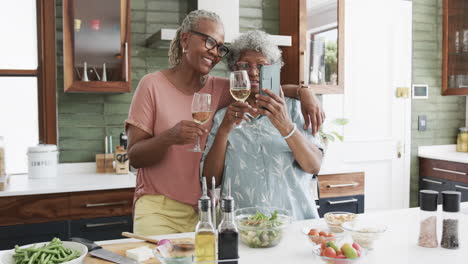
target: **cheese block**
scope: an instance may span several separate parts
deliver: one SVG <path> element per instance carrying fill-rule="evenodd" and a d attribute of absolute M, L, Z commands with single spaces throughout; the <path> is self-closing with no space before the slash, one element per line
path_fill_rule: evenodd
<path fill-rule="evenodd" d="M 153 257 L 154 257 L 153 254 L 152 250 L 147 246 L 142 246 L 136 248 L 130 249 L 126 251 L 126 256 L 139 262 L 147 260 Z"/>

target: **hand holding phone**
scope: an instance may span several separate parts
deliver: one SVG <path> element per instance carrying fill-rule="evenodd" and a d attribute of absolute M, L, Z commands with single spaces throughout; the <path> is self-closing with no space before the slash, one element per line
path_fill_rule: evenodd
<path fill-rule="evenodd" d="M 265 95 L 263 96 L 267 96 L 269 95 L 262 91 L 262 89 L 267 89 L 271 90 L 274 94 L 280 95 L 280 91 L 281 87 L 280 82 L 280 65 L 278 64 L 275 64 L 271 65 L 265 65 L 261 68 L 260 73 L 260 94 Z"/>

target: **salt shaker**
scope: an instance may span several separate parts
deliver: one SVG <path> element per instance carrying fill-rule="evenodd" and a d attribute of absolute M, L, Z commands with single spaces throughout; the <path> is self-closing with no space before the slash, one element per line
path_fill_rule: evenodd
<path fill-rule="evenodd" d="M 420 214 L 420 230 L 418 244 L 420 247 L 434 248 L 438 247 L 437 236 L 437 210 L 438 192 L 430 190 L 422 190 L 419 192 Z"/>
<path fill-rule="evenodd" d="M 441 247 L 449 249 L 458 249 L 460 244 L 459 239 L 458 232 L 459 222 L 461 219 L 460 211 L 460 207 L 461 193 L 456 191 L 442 191 L 443 207 L 443 226 L 441 243 Z"/>

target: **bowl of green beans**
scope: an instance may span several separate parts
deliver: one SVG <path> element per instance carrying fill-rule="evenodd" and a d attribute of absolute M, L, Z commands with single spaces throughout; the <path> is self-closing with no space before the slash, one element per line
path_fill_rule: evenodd
<path fill-rule="evenodd" d="M 77 242 L 63 241 L 55 237 L 51 242 L 43 242 L 21 246 L 16 245 L 14 249 L 8 251 L 1 255 L 0 260 L 0 264 L 74 264 L 78 264 L 82 262 L 88 251 L 87 247 Z"/>

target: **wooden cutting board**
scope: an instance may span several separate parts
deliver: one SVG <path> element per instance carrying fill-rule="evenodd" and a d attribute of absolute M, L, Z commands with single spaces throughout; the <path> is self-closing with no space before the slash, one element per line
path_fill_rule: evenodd
<path fill-rule="evenodd" d="M 123 243 L 103 245 L 102 247 L 105 249 L 120 255 L 125 256 L 126 250 L 127 250 L 143 246 L 149 246 L 150 249 L 154 249 L 156 245 L 152 243 L 144 242 L 133 242 L 129 243 Z M 113 263 L 108 261 L 98 258 L 92 256 L 88 253 L 86 257 L 84 258 L 83 263 L 86 264 L 106 264 Z M 171 242 L 176 243 L 194 243 L 194 239 L 190 238 L 181 238 L 179 239 L 171 239 Z M 150 264 L 160 264 L 159 260 L 155 257 L 141 263 Z"/>

